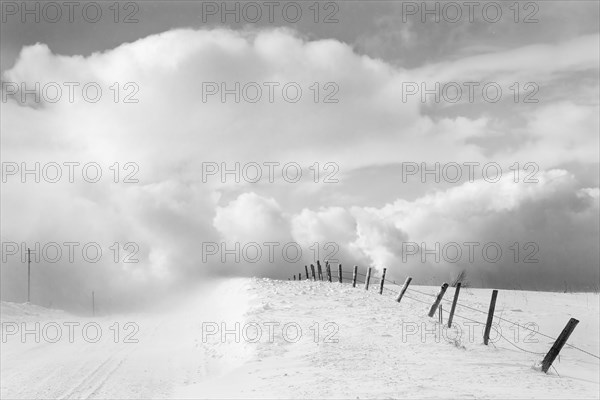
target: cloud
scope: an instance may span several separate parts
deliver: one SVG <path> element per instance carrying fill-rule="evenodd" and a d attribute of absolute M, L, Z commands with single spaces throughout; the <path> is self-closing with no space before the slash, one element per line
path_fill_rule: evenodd
<path fill-rule="evenodd" d="M 272 198 L 263 198 L 251 192 L 242 194 L 235 200 L 223 207 L 217 207 L 213 224 L 224 239 L 234 242 L 265 241 L 276 239 L 286 239 L 286 234 L 290 232 L 286 221 L 282 215 L 282 211 L 277 202 Z"/>
<path fill-rule="evenodd" d="M 318 242 L 321 259 L 334 251 L 343 263 L 369 264 L 412 273 L 417 267 L 402 265 L 402 241 L 459 240 L 539 240 L 550 282 L 567 277 L 564 264 L 581 269 L 580 285 L 595 274 L 588 265 L 597 259 L 590 242 L 599 236 L 591 222 L 597 209 L 597 179 L 587 171 L 585 178 L 551 171 L 557 164 L 578 163 L 588 166 L 597 162 L 597 101 L 593 100 L 594 89 L 586 92 L 587 105 L 564 96 L 557 101 L 529 108 L 488 108 L 479 115 L 465 115 L 461 112 L 432 114 L 418 101 L 403 102 L 402 82 L 435 77 L 465 77 L 461 68 L 468 62 L 477 77 L 502 78 L 516 74 L 523 65 L 535 72 L 536 61 L 524 61 L 529 51 L 546 64 L 543 71 L 548 80 L 562 71 L 590 69 L 597 55 L 583 51 L 595 38 L 588 36 L 552 45 L 541 45 L 419 67 L 410 71 L 354 52 L 351 45 L 335 40 L 309 40 L 288 29 L 244 30 L 201 30 L 181 29 L 154 35 L 85 57 L 56 55 L 43 43 L 23 48 L 14 66 L 3 74 L 3 82 L 25 82 L 28 88 L 56 81 L 68 97 L 65 82 L 78 82 L 75 101 L 44 102 L 24 105 L 12 98 L 2 104 L 2 160 L 31 168 L 36 163 L 97 162 L 103 173 L 100 183 L 85 182 L 78 168 L 74 184 L 67 181 L 65 167 L 61 183 L 22 181 L 20 175 L 11 176 L 2 188 L 2 238 L 14 242 L 96 241 L 106 250 L 102 262 L 77 266 L 68 264 L 39 265 L 37 296 L 41 302 L 82 305 L 91 290 L 108 293 L 115 306 L 123 299 L 131 299 L 189 283 L 198 277 L 225 273 L 288 276 L 312 258 L 311 244 Z M 535 185 L 472 183 L 419 196 L 416 200 L 406 201 L 399 186 L 394 202 L 380 208 L 357 207 L 368 194 L 349 196 L 337 186 L 314 182 L 314 163 L 337 162 L 341 179 L 360 169 L 401 162 L 490 161 L 500 162 L 506 171 L 514 162 L 540 162 L 542 182 Z M 202 242 L 251 241 L 297 242 L 305 251 L 297 263 L 277 262 L 244 266 L 202 262 Z M 219 177 L 206 183 L 202 179 L 203 162 L 249 162 L 296 162 L 303 168 L 303 180 L 296 184 L 264 180 L 255 185 L 229 175 L 227 185 Z M 228 101 L 224 104 L 218 94 L 203 102 L 203 82 L 257 83 L 264 88 L 263 100 L 256 103 Z M 8 299 L 23 299 L 22 261 L 15 257 L 3 265 L 2 293 Z M 125 248 L 115 263 L 110 245 L 136 243 L 138 263 L 124 263 Z M 296 103 L 283 100 L 281 88 L 292 81 L 303 88 L 302 98 Z M 501 282 L 513 266 L 484 267 L 487 283 Z M 82 101 L 82 86 L 93 81 L 103 89 L 99 102 Z M 494 146 L 498 130 L 517 136 L 511 146 Z M 418 266 L 421 276 L 450 273 L 439 265 Z M 265 82 L 278 82 L 275 102 L 269 102 Z M 133 170 L 124 165 L 137 165 L 136 183 L 122 182 Z M 517 116 L 498 128 L 503 113 Z M 564 60 L 556 54 L 574 54 L 570 46 L 578 49 L 572 60 Z M 324 104 L 326 94 L 340 101 Z M 127 95 L 139 102 L 123 103 Z M 77 291 L 57 289 L 76 285 Z M 528 283 L 539 281 L 532 272 Z M 331 241 L 339 247 L 324 248 Z M 512 67 L 510 56 L 519 62 Z"/>
<path fill-rule="evenodd" d="M 580 188 L 576 178 L 565 171 L 555 170 L 541 173 L 538 183 L 515 183 L 512 176 L 506 176 L 496 183 L 489 183 L 482 179 L 453 188 L 423 196 L 413 201 L 400 200 L 380 208 L 353 207 L 350 212 L 355 222 L 356 229 L 353 235 L 335 236 L 332 231 L 332 236 L 348 254 L 359 253 L 376 269 L 388 268 L 388 275 L 399 280 L 410 274 L 419 282 L 437 283 L 433 278 L 448 280 L 462 269 L 466 269 L 476 284 L 517 288 L 549 289 L 564 281 L 571 287 L 592 289 L 599 278 L 598 253 L 594 250 L 599 228 L 597 219 L 599 208 L 597 188 Z M 346 214 L 336 208 L 337 222 L 330 219 L 328 209 L 312 215 L 311 221 L 304 217 L 304 235 L 311 228 L 320 233 L 326 220 L 328 225 L 351 225 Z"/>

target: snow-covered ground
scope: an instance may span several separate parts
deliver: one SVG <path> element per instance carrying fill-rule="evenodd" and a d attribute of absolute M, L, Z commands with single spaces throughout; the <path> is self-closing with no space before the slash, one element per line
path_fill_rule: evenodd
<path fill-rule="evenodd" d="M 471 308 L 458 307 L 453 328 L 441 328 L 436 318 L 427 318 L 427 312 L 438 287 L 413 286 L 399 305 L 394 300 L 395 293 L 387 289 L 379 296 L 376 283 L 366 292 L 363 287 L 352 288 L 350 284 L 239 278 L 218 281 L 185 295 L 152 313 L 94 317 L 80 317 L 27 304 L 2 303 L 1 398 L 10 398 L 408 398 L 598 398 L 600 394 L 600 363 L 598 359 L 569 347 L 564 348 L 549 374 L 544 374 L 535 367 L 552 344 L 553 340 L 507 322 L 511 321 L 556 338 L 570 317 L 581 320 L 568 342 L 596 356 L 599 352 L 599 295 L 591 293 L 571 294 L 500 290 L 496 307 L 496 322 L 489 347 L 482 344 L 483 325 L 469 321 L 485 322 L 491 289 L 462 289 L 459 302 Z M 449 288 L 443 303 L 443 318 L 446 323 L 454 290 Z M 40 323 L 38 344 L 35 335 L 35 323 Z M 22 338 L 23 327 L 33 332 Z M 398 290 L 397 286 L 386 284 L 386 288 Z M 103 333 L 96 341 L 98 326 Z"/>

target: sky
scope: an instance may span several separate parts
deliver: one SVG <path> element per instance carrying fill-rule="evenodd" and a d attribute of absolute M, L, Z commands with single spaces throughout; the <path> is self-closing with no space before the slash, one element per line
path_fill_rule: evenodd
<path fill-rule="evenodd" d="M 599 224 L 599 3 L 591 1 L 481 2 L 470 14 L 465 2 L 427 2 L 433 13 L 422 15 L 421 2 L 372 1 L 276 3 L 271 22 L 265 2 L 239 3 L 240 21 L 222 13 L 221 2 L 121 2 L 117 16 L 112 2 L 80 3 L 69 23 L 67 8 L 60 15 L 40 2 L 38 23 L 35 14 L 21 15 L 20 2 L 3 2 L 0 32 L 2 88 L 1 121 L 2 195 L 2 301 L 26 300 L 26 247 L 38 249 L 32 265 L 33 302 L 79 308 L 94 290 L 108 309 L 137 304 L 177 291 L 198 280 L 235 275 L 288 279 L 318 258 L 351 267 L 386 269 L 389 278 L 400 281 L 410 274 L 416 282 L 438 285 L 465 269 L 473 286 L 538 290 L 597 290 L 600 283 Z M 40 164 L 39 183 L 29 170 Z M 239 176 L 229 173 L 239 163 Z M 102 256 L 88 256 L 100 247 Z M 66 255 L 74 242 L 72 260 Z M 93 23 L 96 8 L 103 12 Z M 59 164 L 62 177 L 54 179 Z"/>

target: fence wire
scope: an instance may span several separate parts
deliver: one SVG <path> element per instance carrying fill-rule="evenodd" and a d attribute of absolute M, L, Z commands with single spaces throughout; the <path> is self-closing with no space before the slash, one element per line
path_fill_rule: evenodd
<path fill-rule="evenodd" d="M 551 340 L 556 341 L 555 337 L 533 329 L 502 317 L 494 315 L 493 318 L 513 325 L 540 335 Z M 545 353 L 533 352 L 520 347 L 505 337 L 496 329 L 492 327 L 499 336 L 514 347 L 524 352 L 537 355 L 545 355 Z M 567 342 L 565 345 L 573 349 L 600 360 L 600 356 L 594 354 L 578 347 Z M 486 315 L 488 312 L 470 306 L 457 301 L 456 306 Z M 459 318 L 485 326 L 487 324 L 464 316 L 455 312 L 453 316 Z M 357 276 L 356 283 L 364 286 L 367 275 L 357 271 Z M 406 291 L 420 294 L 426 296 L 436 298 L 437 294 L 426 293 L 409 287 Z M 379 288 L 381 277 L 373 274 L 370 277 L 370 283 Z M 403 297 L 414 301 L 429 305 L 431 303 L 409 296 L 405 293 Z M 384 279 L 384 282 L 400 287 L 404 286 L 388 279 Z M 399 294 L 399 292 L 384 286 L 384 291 L 389 291 L 395 294 Z M 443 302 L 449 303 L 453 303 L 453 300 L 441 298 Z M 345 273 L 353 278 L 353 272 L 342 272 L 342 277 Z M 328 281 L 325 273 L 323 281 Z M 335 274 L 336 282 L 339 275 Z M 334 275 L 332 272 L 332 281 L 334 281 Z M 316 276 L 316 281 L 319 281 L 318 276 Z M 361 281 L 359 277 L 365 277 Z M 303 280 L 313 280 L 311 278 Z"/>

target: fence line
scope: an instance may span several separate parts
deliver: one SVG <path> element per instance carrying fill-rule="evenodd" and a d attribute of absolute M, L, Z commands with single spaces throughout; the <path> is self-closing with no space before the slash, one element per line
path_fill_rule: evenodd
<path fill-rule="evenodd" d="M 533 329 L 515 322 L 496 315 L 494 315 L 493 318 L 503 321 L 518 327 L 552 340 L 556 340 L 558 339 L 542 332 Z M 564 344 L 569 347 L 577 350 L 600 360 L 600 356 L 594 354 L 569 343 Z M 464 304 L 457 302 L 457 305 L 464 308 L 487 315 L 488 313 L 482 310 L 474 308 Z M 410 288 L 406 290 L 415 292 L 432 297 L 435 297 L 435 295 L 423 292 Z M 453 302 L 447 299 L 441 299 L 449 304 Z M 392 282 L 392 284 L 399 286 L 399 285 Z M 503 337 L 507 341 L 509 340 Z M 541 354 L 539 353 L 533 353 L 536 354 Z M 511 341 L 510 343 L 514 345 Z"/>
<path fill-rule="evenodd" d="M 523 349 L 502 335 L 501 332 L 496 329 L 492 326 L 497 335 L 519 350 L 532 354 L 539 355 L 544 355 L 547 353 L 534 352 L 529 350 Z M 553 340 L 557 340 L 558 339 L 540 332 L 506 319 L 495 316 L 494 317 L 517 326 Z M 600 357 L 576 346 L 566 343 L 565 345 L 598 359 L 600 359 Z M 459 318 L 467 320 L 471 322 L 486 326 L 486 324 L 468 317 L 455 313 L 454 315 Z M 405 298 L 425 304 L 429 306 L 430 303 L 419 299 L 404 295 Z M 416 290 L 411 291 L 433 297 L 437 297 L 434 295 L 421 292 Z M 466 308 L 481 312 L 483 311 L 466 306 L 465 306 Z M 396 294 L 400 293 L 386 287 L 386 289 Z M 457 302 L 457 306 L 461 304 Z M 407 289 L 409 292 L 411 289 Z"/>
<path fill-rule="evenodd" d="M 600 356 L 594 354 L 569 343 L 565 342 L 577 323 L 577 320 L 571 319 L 559 337 L 556 338 L 541 332 L 494 314 L 494 310 L 495 296 L 493 296 L 492 303 L 488 312 L 475 308 L 457 301 L 454 302 L 459 307 L 484 314 L 488 316 L 488 322 L 484 323 L 454 312 L 453 316 L 475 323 L 485 326 L 488 333 L 491 328 L 504 340 L 520 351 L 536 355 L 545 355 L 544 364 L 553 351 L 556 357 L 562 345 L 564 345 L 600 360 Z M 535 352 L 521 348 L 501 334 L 490 322 L 494 319 L 505 322 L 555 341 L 554 344 L 548 353 Z M 373 282 L 380 281 L 380 294 L 386 291 L 396 294 L 401 293 L 383 285 L 384 282 L 400 287 L 396 282 L 385 278 L 385 273 L 379 276 L 372 273 L 369 275 L 357 272 L 356 282 L 364 285 L 368 275 Z M 406 288 L 405 292 L 411 292 L 430 297 L 437 298 L 436 302 L 444 301 L 448 303 L 454 303 L 452 300 L 444 299 L 443 296 L 445 289 L 442 285 L 442 290 L 437 295 L 423 292 L 412 288 Z M 403 297 L 418 302 L 431 306 L 431 303 L 409 296 L 405 293 Z M 351 281 L 353 276 L 353 272 L 346 272 L 342 271 L 341 275 L 349 275 Z M 551 365 L 553 358 L 547 366 L 542 367 L 545 373 Z M 362 280 L 358 277 L 365 277 Z M 570 329 L 568 325 L 573 325 Z"/>

